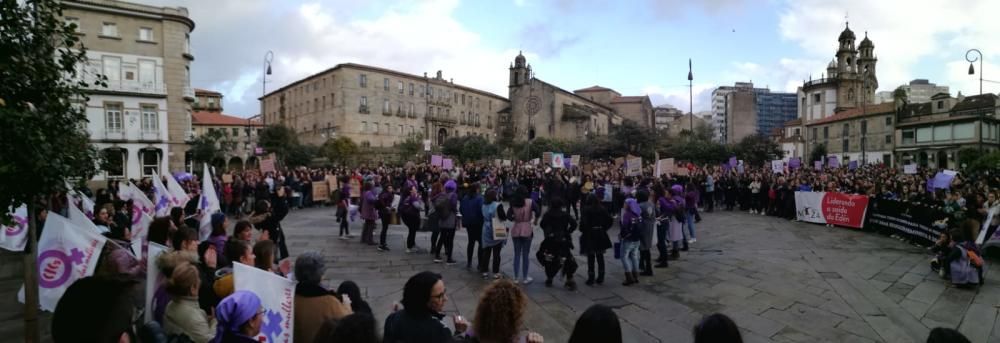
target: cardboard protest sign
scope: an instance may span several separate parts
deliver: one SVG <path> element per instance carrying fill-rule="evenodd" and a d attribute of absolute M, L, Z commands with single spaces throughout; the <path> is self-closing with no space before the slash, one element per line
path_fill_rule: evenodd
<path fill-rule="evenodd" d="M 432 155 L 431 158 L 431 165 L 441 167 L 443 162 L 443 157 L 440 155 Z"/>
<path fill-rule="evenodd" d="M 358 179 L 354 178 L 349 179 L 350 195 L 352 198 L 356 198 L 360 197 L 361 183 Z"/>
<path fill-rule="evenodd" d="M 904 165 L 904 174 L 916 174 L 917 172 L 917 165 L 915 164 L 906 164 L 908 165 Z"/>
<path fill-rule="evenodd" d="M 453 167 L 453 163 L 452 159 L 443 159 L 442 164 L 442 169 L 447 170 L 451 170 Z"/>
<path fill-rule="evenodd" d="M 784 171 L 784 164 L 782 160 L 774 160 L 771 162 L 772 172 L 775 173 L 783 173 Z"/>
<path fill-rule="evenodd" d="M 552 168 L 563 168 L 565 167 L 565 163 L 564 159 L 563 154 L 559 153 L 550 153 L 551 158 L 550 162 L 552 163 L 550 164 Z"/>
<path fill-rule="evenodd" d="M 330 191 L 329 186 L 327 182 L 322 182 L 318 181 L 312 183 L 312 195 L 314 201 L 324 201 L 328 200 Z"/>
<path fill-rule="evenodd" d="M 551 165 L 552 163 L 553 153 L 551 152 L 544 152 L 542 158 L 542 163 L 544 163 L 546 165 Z"/>
<path fill-rule="evenodd" d="M 276 172 L 276 162 L 272 155 L 268 157 L 261 159 L 259 164 L 260 170 L 262 174 L 266 174 L 269 172 Z"/>
<path fill-rule="evenodd" d="M 631 176 L 636 176 L 641 175 L 642 165 L 642 160 L 639 156 L 634 158 L 627 159 L 626 168 L 626 175 Z"/>
<path fill-rule="evenodd" d="M 228 173 L 222 175 L 222 179 L 223 183 L 232 183 L 233 181 L 233 175 Z"/>

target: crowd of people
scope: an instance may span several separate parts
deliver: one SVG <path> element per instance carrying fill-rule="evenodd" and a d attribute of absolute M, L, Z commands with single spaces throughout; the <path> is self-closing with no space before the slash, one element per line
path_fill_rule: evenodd
<path fill-rule="evenodd" d="M 533 256 L 544 269 L 546 287 L 560 279 L 568 290 L 576 290 L 577 254 L 587 257 L 586 286 L 603 285 L 608 249 L 622 262 L 624 287 L 640 283 L 640 276 L 652 276 L 655 268 L 666 268 L 697 242 L 696 229 L 702 214 L 720 208 L 795 219 L 794 191 L 822 191 L 861 194 L 876 198 L 923 204 L 945 211 L 947 231 L 933 248 L 939 259 L 935 264 L 949 278 L 959 268 L 961 283 L 982 283 L 981 267 L 968 252 L 982 253 L 968 242 L 978 234 L 981 223 L 992 218 L 987 230 L 996 231 L 997 190 L 1000 180 L 996 175 L 958 175 L 947 189 L 927 189 L 930 170 L 909 174 L 880 165 L 819 170 L 709 167 L 655 176 L 648 167 L 643 174 L 628 176 L 614 161 L 593 162 L 587 168 L 557 169 L 517 162 L 512 166 L 469 164 L 447 171 L 435 166 L 296 169 L 263 174 L 253 171 L 214 176 L 212 180 L 223 211 L 203 214 L 198 205 L 201 180 L 193 174 L 174 175 L 192 200 L 150 223 L 148 240 L 171 248 L 155 262 L 166 281 L 156 294 L 151 308 L 138 308 L 152 313 L 154 320 L 135 331 L 126 322 L 133 320 L 137 302 L 147 271 L 143 253 L 130 250 L 131 201 L 119 199 L 117 182 L 95 192 L 94 221 L 114 243 L 103 249 L 95 276 L 76 282 L 59 303 L 52 331 L 85 323 L 58 319 L 93 300 L 80 298 L 105 296 L 109 313 L 98 325 L 79 329 L 106 339 L 124 335 L 151 342 L 164 342 L 176 336 L 196 342 L 253 342 L 261 327 L 260 299 L 255 293 L 234 290 L 233 264 L 237 262 L 295 280 L 295 341 L 374 342 L 478 342 L 543 341 L 538 333 L 524 332 L 525 295 L 521 285 L 533 282 L 529 272 L 532 243 L 537 232 L 542 240 Z M 349 222 L 361 221 L 360 241 L 382 252 L 391 250 L 386 234 L 391 224 L 400 222 L 408 229 L 402 248 L 407 254 L 429 253 L 434 262 L 454 264 L 454 238 L 457 230 L 467 230 L 466 268 L 492 281 L 483 292 L 472 324 L 457 316 L 453 318 L 454 331 L 442 322 L 446 291 L 441 275 L 430 272 L 417 273 L 405 284 L 401 306 L 386 318 L 382 335 L 375 333 L 376 321 L 357 284 L 347 280 L 334 290 L 321 285 L 326 268 L 322 256 L 312 251 L 298 255 L 293 264 L 280 222 L 294 209 L 325 204 L 333 205 L 340 239 L 352 239 Z M 581 315 L 570 342 L 621 342 L 620 326 L 613 310 L 597 305 Z M 739 330 L 730 318 L 718 313 L 707 317 L 694 329 L 696 342 L 740 342 Z M 513 246 L 513 275 L 500 271 L 502 249 L 509 240 Z M 65 195 L 55 195 L 46 208 L 64 214 L 68 205 Z M 201 217 L 210 216 L 211 233 L 206 241 L 199 239 L 198 228 Z M 312 194 L 314 182 L 328 183 L 332 190 L 323 197 Z M 427 250 L 416 245 L 416 235 L 429 230 L 431 245 Z M 152 199 L 152 182 L 146 179 L 133 182 Z M 61 336 L 56 342 L 80 341 L 81 336 Z M 571 237 L 579 229 L 578 241 Z"/>

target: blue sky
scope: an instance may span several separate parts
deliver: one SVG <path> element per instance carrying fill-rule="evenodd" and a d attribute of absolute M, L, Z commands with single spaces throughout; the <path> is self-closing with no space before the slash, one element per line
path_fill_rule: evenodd
<path fill-rule="evenodd" d="M 713 88 L 745 80 L 776 91 L 794 91 L 804 78 L 818 78 L 834 54 L 846 17 L 860 41 L 866 30 L 874 42 L 881 90 L 890 90 L 915 78 L 926 78 L 967 94 L 978 94 L 978 76 L 967 76 L 966 50 L 977 46 L 986 56 L 986 78 L 1000 79 L 1000 69 L 990 62 L 1000 57 L 1000 21 L 993 20 L 990 13 L 1000 13 L 1000 1 L 968 0 L 957 6 L 944 1 L 796 0 L 664 0 L 602 1 L 594 0 L 396 1 L 138 0 L 161 6 L 187 6 L 197 26 L 191 36 L 196 58 L 192 70 L 192 86 L 223 91 L 227 113 L 243 117 L 257 114 L 262 58 L 267 49 L 275 52 L 275 63 L 266 88 L 271 90 L 339 63 L 350 62 L 374 65 L 416 74 L 440 70 L 458 83 L 506 95 L 507 67 L 522 49 L 540 79 L 570 90 L 596 85 L 613 88 L 625 95 L 649 94 L 655 104 L 667 104 L 684 109 L 688 108 L 687 59 L 694 59 L 694 111 L 707 110 L 708 96 Z M 985 83 L 985 91 L 1000 92 L 999 84 Z"/>

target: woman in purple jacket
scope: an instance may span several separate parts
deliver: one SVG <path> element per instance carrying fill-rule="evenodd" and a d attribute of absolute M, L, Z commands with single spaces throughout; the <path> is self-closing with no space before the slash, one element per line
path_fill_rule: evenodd
<path fill-rule="evenodd" d="M 360 214 L 361 217 L 364 222 L 361 238 L 361 242 L 370 245 L 376 245 L 373 237 L 373 233 L 375 226 L 375 222 L 378 218 L 378 214 L 376 210 L 377 197 L 373 190 L 372 191 L 373 186 L 371 182 L 366 182 L 362 189 L 363 192 L 361 201 Z"/>
<path fill-rule="evenodd" d="M 692 183 L 688 183 L 686 188 L 687 192 L 684 196 L 686 212 L 686 223 L 687 231 L 685 233 L 687 237 L 687 241 L 685 243 L 685 248 L 688 244 L 692 244 L 696 242 L 695 229 L 695 219 L 697 215 L 697 205 L 699 201 L 700 194 L 696 186 Z"/>

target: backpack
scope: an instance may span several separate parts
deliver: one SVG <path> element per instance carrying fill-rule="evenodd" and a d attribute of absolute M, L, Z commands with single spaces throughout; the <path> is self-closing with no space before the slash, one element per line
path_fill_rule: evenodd
<path fill-rule="evenodd" d="M 440 196 L 434 200 L 434 212 L 437 214 L 438 218 L 448 218 L 452 213 L 452 209 L 449 196 Z"/>

